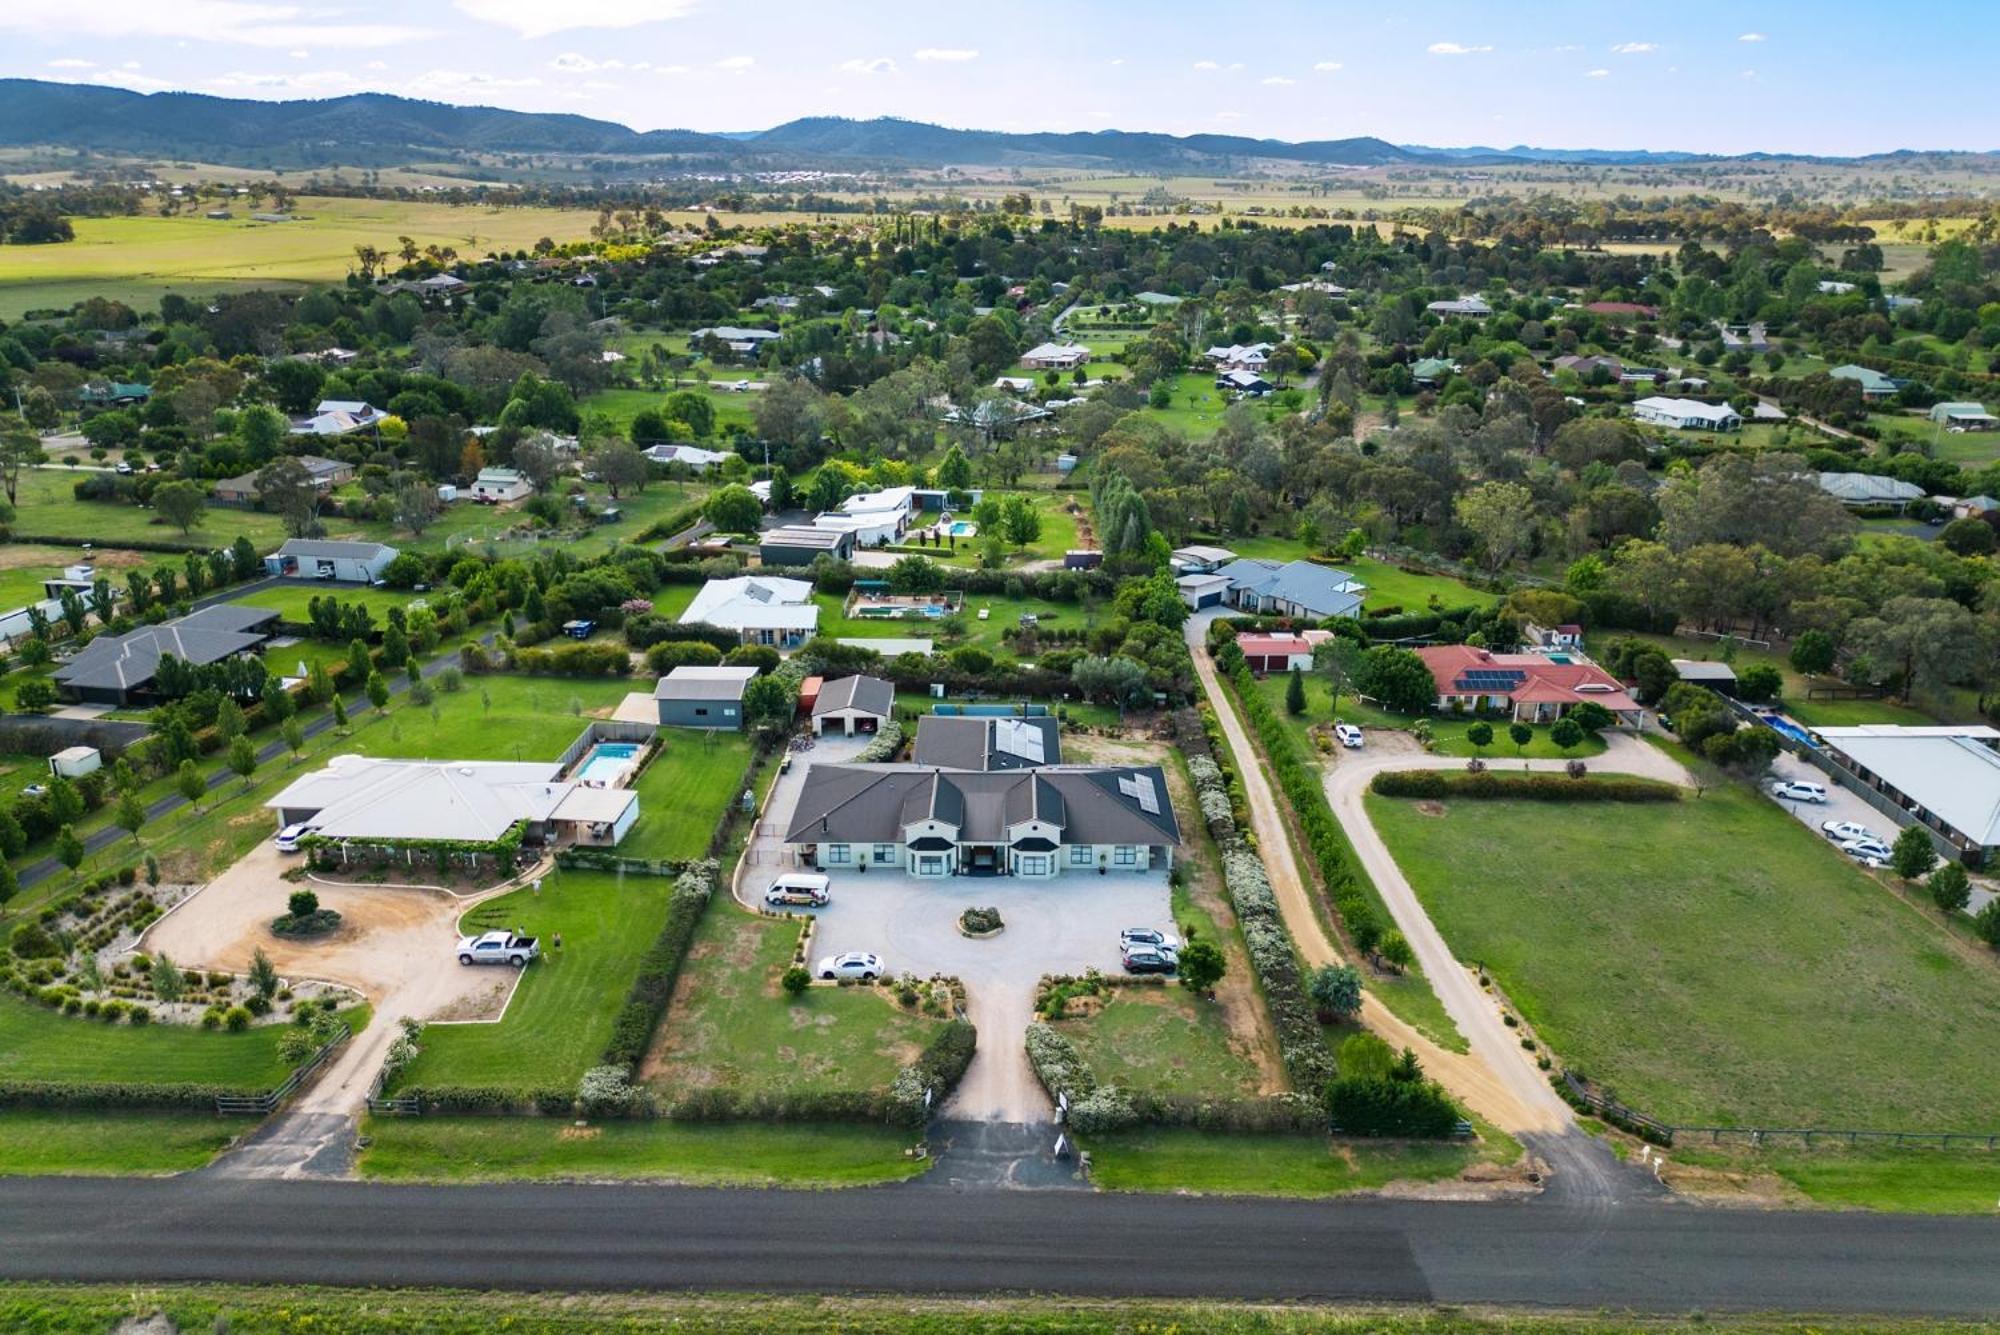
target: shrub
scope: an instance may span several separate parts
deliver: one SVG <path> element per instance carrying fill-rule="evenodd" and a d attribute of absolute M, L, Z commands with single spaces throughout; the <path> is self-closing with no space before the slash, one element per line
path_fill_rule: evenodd
<path fill-rule="evenodd" d="M 1946 914 L 1955 914 L 1964 910 L 1970 900 L 1970 881 L 1962 865 L 1949 861 L 1930 874 L 1927 887 L 1931 898 L 1938 908 Z"/>
<path fill-rule="evenodd" d="M 317 912 L 319 908 L 319 901 L 315 892 L 309 889 L 302 889 L 291 892 L 287 899 L 288 913 L 292 918 L 305 918 Z"/>
<path fill-rule="evenodd" d="M 643 1058 L 666 1007 L 696 927 L 712 893 L 718 872 L 718 864 L 711 859 L 696 863 L 678 877 L 670 894 L 669 910 L 659 938 L 643 958 L 629 993 L 613 1023 L 612 1034 L 603 1055 L 604 1064 L 633 1067 Z"/>
<path fill-rule="evenodd" d="M 995 907 L 977 908 L 968 908 L 961 913 L 959 923 L 962 929 L 969 933 L 980 935 L 989 934 L 1000 930 L 1003 924 L 999 910 Z"/>
<path fill-rule="evenodd" d="M 242 1032 L 250 1026 L 253 1016 L 247 1008 L 239 1005 L 230 1007 L 223 1015 L 223 1023 L 230 1032 Z"/>
<path fill-rule="evenodd" d="M 1365 1137 L 1448 1138 L 1454 1134 L 1461 1115 L 1446 1093 L 1432 1081 L 1346 1076 L 1329 1083 L 1325 1102 L 1335 1130 L 1343 1134 Z"/>
<path fill-rule="evenodd" d="M 788 995 L 795 997 L 802 995 L 811 985 L 811 973 L 804 967 L 796 964 L 787 968 L 781 978 L 781 986 Z"/>
<path fill-rule="evenodd" d="M 1674 785 L 1654 780 L 1631 778 L 1602 778 L 1590 783 L 1580 783 L 1548 773 L 1486 772 L 1418 771 L 1381 771 L 1370 782 L 1371 791 L 1385 797 L 1437 800 L 1450 799 L 1509 799 L 1566 802 L 1664 802 L 1680 800 L 1681 792 Z"/>

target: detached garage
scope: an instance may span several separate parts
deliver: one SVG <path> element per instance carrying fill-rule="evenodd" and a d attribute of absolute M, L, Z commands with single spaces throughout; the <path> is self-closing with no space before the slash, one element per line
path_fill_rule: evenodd
<path fill-rule="evenodd" d="M 1189 607 L 1197 611 L 1210 607 L 1224 605 L 1230 586 L 1229 578 L 1216 574 L 1210 573 L 1183 576 L 1176 581 L 1180 594 Z"/>
<path fill-rule="evenodd" d="M 854 675 L 823 683 L 812 706 L 813 731 L 818 735 L 840 735 L 873 734 L 889 721 L 894 708 L 894 688 L 888 681 L 861 675 Z"/>

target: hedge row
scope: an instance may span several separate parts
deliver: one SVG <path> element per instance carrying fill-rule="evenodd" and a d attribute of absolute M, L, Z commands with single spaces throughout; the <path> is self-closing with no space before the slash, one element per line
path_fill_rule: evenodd
<path fill-rule="evenodd" d="M 1152 1125 L 1238 1133 L 1324 1133 L 1328 1127 L 1325 1112 L 1311 1095 L 1292 1094 L 1240 1099 L 1174 1095 L 1130 1090 L 1098 1084 L 1071 1040 L 1050 1025 L 1037 1021 L 1028 1028 L 1025 1042 L 1031 1065 L 1051 1099 L 1062 1093 L 1070 1098 L 1066 1123 L 1080 1135 L 1106 1134 L 1142 1125 Z"/>
<path fill-rule="evenodd" d="M 570 1089 L 552 1088 L 529 1090 L 489 1087 L 410 1087 L 395 1091 L 393 1098 L 414 1100 L 425 1113 L 441 1114 L 502 1116 L 532 1114 L 563 1116 L 570 1114 L 576 1102 L 576 1092 Z"/>
<path fill-rule="evenodd" d="M 1263 861 L 1236 829 L 1233 815 L 1224 817 L 1219 807 L 1230 798 L 1218 751 L 1215 758 L 1198 757 L 1190 761 L 1189 770 L 1203 814 L 1224 831 L 1216 837 L 1222 852 L 1224 879 L 1253 970 L 1258 974 L 1280 1043 L 1281 1059 L 1295 1090 L 1318 1090 L 1335 1072 L 1335 1064 L 1325 1045 L 1316 1009 L 1307 994 L 1294 943 L 1284 923 Z"/>
<path fill-rule="evenodd" d="M 1671 783 L 1639 778 L 1576 779 L 1552 773 L 1529 773 L 1416 770 L 1380 772 L 1371 780 L 1370 791 L 1385 797 L 1441 800 L 1448 798 L 1477 799 L 1512 799 L 1554 802 L 1671 802 L 1679 800 L 1682 792 Z"/>
<path fill-rule="evenodd" d="M 1279 786 L 1293 809 L 1333 905 L 1360 951 L 1371 952 L 1385 931 L 1367 886 L 1354 866 L 1351 846 L 1329 808 L 1318 772 L 1300 757 L 1292 735 L 1258 691 L 1247 668 L 1239 667 L 1230 679 L 1242 708 L 1257 732 Z"/>
<path fill-rule="evenodd" d="M 602 1060 L 607 1064 L 636 1068 L 650 1046 L 654 1033 L 668 1005 L 677 975 L 716 883 L 718 864 L 711 859 L 694 864 L 675 881 L 670 897 L 668 915 L 658 940 L 643 958 L 627 999 L 617 1016 Z"/>
<path fill-rule="evenodd" d="M 0 1081 L 0 1108 L 19 1109 L 33 1108 L 77 1110 L 194 1110 L 214 1112 L 218 1097 L 255 1097 L 267 1092 L 207 1084 L 82 1083 L 58 1081 Z"/>

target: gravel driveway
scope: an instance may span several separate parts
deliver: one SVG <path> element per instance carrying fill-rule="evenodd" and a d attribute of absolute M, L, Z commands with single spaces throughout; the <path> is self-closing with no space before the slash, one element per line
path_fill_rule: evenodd
<path fill-rule="evenodd" d="M 933 880 L 875 871 L 834 876 L 832 906 L 820 912 L 814 957 L 854 950 L 875 951 L 893 973 L 957 975 L 966 985 L 969 1017 L 980 1032 L 976 1057 L 945 1112 L 953 1118 L 1021 1123 L 1047 1121 L 1052 1111 L 1026 1060 L 1023 1035 L 1032 1015 L 1035 984 L 1044 973 L 1120 972 L 1118 932 L 1128 926 L 1172 927 L 1166 872 L 1060 875 L 1049 881 L 1007 877 L 962 877 Z M 957 914 L 970 906 L 998 906 L 1006 928 L 997 936 L 977 941 L 958 932 Z"/>

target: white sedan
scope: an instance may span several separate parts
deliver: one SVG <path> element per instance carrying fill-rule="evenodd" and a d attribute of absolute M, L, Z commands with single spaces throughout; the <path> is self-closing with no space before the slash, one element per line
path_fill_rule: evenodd
<path fill-rule="evenodd" d="M 1336 724 L 1333 730 L 1336 737 L 1345 749 L 1362 749 L 1364 745 L 1364 737 L 1361 727 L 1342 722 Z"/>
<path fill-rule="evenodd" d="M 817 976 L 824 980 L 852 979 L 872 981 L 882 976 L 883 970 L 880 956 L 869 952 L 850 952 L 824 957 L 819 961 L 816 971 Z"/>

